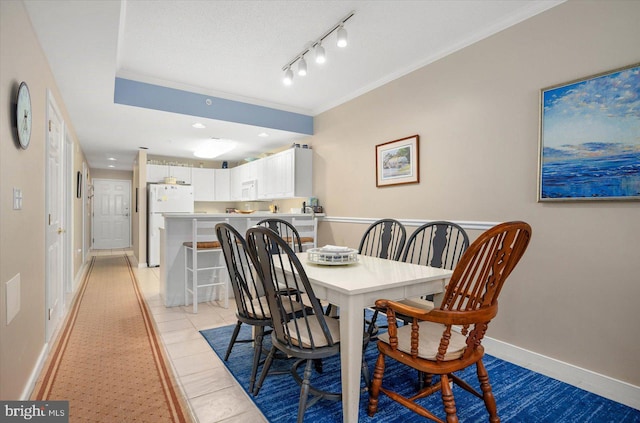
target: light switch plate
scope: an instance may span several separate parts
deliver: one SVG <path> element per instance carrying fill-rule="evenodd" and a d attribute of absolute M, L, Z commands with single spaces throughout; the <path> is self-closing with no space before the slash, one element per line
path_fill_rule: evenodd
<path fill-rule="evenodd" d="M 16 210 L 21 210 L 22 208 L 22 192 L 20 188 L 13 188 L 13 209 Z"/>

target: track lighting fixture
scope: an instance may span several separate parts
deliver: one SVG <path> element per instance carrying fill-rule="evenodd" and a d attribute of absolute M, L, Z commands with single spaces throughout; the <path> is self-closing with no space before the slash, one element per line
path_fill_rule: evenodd
<path fill-rule="evenodd" d="M 325 50 L 322 46 L 321 42 L 319 42 L 315 47 L 315 59 L 316 63 L 320 64 L 325 63 L 326 59 Z"/>
<path fill-rule="evenodd" d="M 285 72 L 283 82 L 286 85 L 291 85 L 293 81 L 293 72 L 290 68 L 298 61 L 298 75 L 303 76 L 307 75 L 307 63 L 304 57 L 305 54 L 313 50 L 316 63 L 325 63 L 326 59 L 325 50 L 321 43 L 333 32 L 336 32 L 337 40 L 337 46 L 343 48 L 347 46 L 347 32 L 343 25 L 356 13 L 352 11 L 317 39 L 313 42 L 309 43 L 306 48 L 299 53 L 281 69 Z"/>
<path fill-rule="evenodd" d="M 337 30 L 337 46 L 341 48 L 343 48 L 347 46 L 347 33 L 343 26 L 341 24 Z"/>
<path fill-rule="evenodd" d="M 303 55 L 298 62 L 298 75 L 301 76 L 306 76 L 307 74 L 307 65 L 306 61 Z"/>
<path fill-rule="evenodd" d="M 290 67 L 288 67 L 285 72 L 284 78 L 283 79 L 283 83 L 286 85 L 291 85 L 293 81 L 293 73 Z"/>

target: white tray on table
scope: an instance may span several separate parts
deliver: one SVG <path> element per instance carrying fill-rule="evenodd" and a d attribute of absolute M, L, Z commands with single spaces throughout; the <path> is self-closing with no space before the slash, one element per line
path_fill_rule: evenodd
<path fill-rule="evenodd" d="M 307 253 L 307 258 L 308 262 L 321 265 L 330 265 L 334 266 L 339 265 L 346 265 L 353 264 L 358 262 L 358 250 L 346 247 L 328 246 L 320 248 L 312 248 L 306 251 Z"/>

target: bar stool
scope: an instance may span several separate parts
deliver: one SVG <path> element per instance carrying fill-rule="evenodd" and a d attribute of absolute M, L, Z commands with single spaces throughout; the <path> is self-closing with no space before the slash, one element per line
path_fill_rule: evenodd
<path fill-rule="evenodd" d="M 192 219 L 192 239 L 183 243 L 185 254 L 185 277 L 184 281 L 185 295 L 185 305 L 187 305 L 190 295 L 192 300 L 193 313 L 197 315 L 198 303 L 198 293 L 199 289 L 208 287 L 214 289 L 218 287 L 221 292 L 225 309 L 229 307 L 229 299 L 226 267 L 224 263 L 221 246 L 215 235 L 215 225 L 221 221 L 211 221 Z M 198 274 L 204 271 L 208 272 L 212 275 L 205 282 Z"/>
<path fill-rule="evenodd" d="M 306 250 L 310 248 L 317 248 L 317 219 L 314 217 L 316 216 L 306 217 L 307 216 L 298 218 L 294 217 L 292 219 L 292 224 L 297 230 L 300 236 L 300 240 L 302 245 L 302 249 Z"/>

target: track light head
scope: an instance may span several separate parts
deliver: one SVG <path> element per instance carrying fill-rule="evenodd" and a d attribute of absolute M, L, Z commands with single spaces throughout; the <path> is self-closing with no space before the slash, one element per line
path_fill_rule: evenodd
<path fill-rule="evenodd" d="M 305 58 L 304 60 L 304 56 L 303 56 L 299 59 L 298 64 L 298 75 L 301 76 L 306 76 L 307 74 L 307 64 Z"/>
<path fill-rule="evenodd" d="M 283 83 L 288 86 L 289 85 L 291 85 L 293 81 L 293 73 L 290 67 L 288 67 L 285 72 L 283 79 Z"/>
<path fill-rule="evenodd" d="M 337 46 L 341 48 L 343 48 L 347 46 L 347 32 L 341 24 L 337 30 Z"/>
<path fill-rule="evenodd" d="M 321 64 L 326 62 L 325 50 L 322 46 L 321 42 L 317 42 L 315 49 L 315 62 Z"/>

